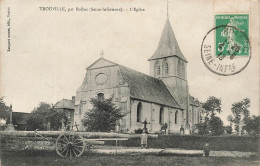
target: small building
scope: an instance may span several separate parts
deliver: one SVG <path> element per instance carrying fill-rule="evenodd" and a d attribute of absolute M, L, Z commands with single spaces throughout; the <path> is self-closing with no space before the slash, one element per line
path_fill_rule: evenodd
<path fill-rule="evenodd" d="M 28 121 L 30 114 L 31 113 L 17 112 L 12 112 L 12 122 L 16 130 L 25 131 L 28 129 L 27 121 Z"/>
<path fill-rule="evenodd" d="M 66 129 L 64 128 L 72 129 L 74 122 L 74 107 L 75 97 L 72 97 L 72 100 L 67 99 L 63 99 L 59 101 L 54 105 L 54 109 L 61 111 L 65 113 L 66 119 L 65 118 L 61 120 L 61 129 Z"/>

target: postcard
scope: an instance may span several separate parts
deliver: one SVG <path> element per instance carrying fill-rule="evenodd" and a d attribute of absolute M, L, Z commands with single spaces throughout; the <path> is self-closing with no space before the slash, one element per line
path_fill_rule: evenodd
<path fill-rule="evenodd" d="M 192 158 L 196 164 L 211 164 L 224 155 L 231 157 L 232 163 L 222 159 L 223 165 L 245 165 L 259 163 L 258 157 L 246 161 L 243 155 L 253 156 L 259 152 L 259 97 L 259 67 L 260 19 L 259 8 L 260 4 L 258 0 L 182 0 L 103 0 L 48 1 L 22 0 L 1 0 L 0 37 L 0 94 L 3 113 L 1 117 L 1 130 L 17 133 L 17 138 L 23 130 L 23 136 L 31 137 L 35 133 L 47 142 L 51 136 L 59 139 L 50 146 L 56 147 L 57 157 L 86 157 L 85 146 L 91 149 L 91 144 L 108 145 L 100 148 L 94 148 L 93 153 L 107 147 L 110 142 L 116 140 L 115 154 L 120 153 L 118 160 L 110 165 L 133 165 L 138 164 L 151 165 L 169 164 L 175 162 L 186 165 L 182 160 L 162 158 L 158 154 L 172 155 L 182 153 L 173 149 L 188 150 L 184 154 L 209 155 L 214 157 L 201 162 L 199 158 Z M 83 140 L 80 146 L 74 142 L 84 138 L 95 138 L 87 145 Z M 5 165 L 14 165 L 10 159 L 4 155 L 0 158 Z M 108 165 L 109 155 L 98 161 L 99 165 Z M 120 155 L 128 155 L 130 152 L 142 156 L 134 155 L 123 161 Z M 59 135 L 66 131 L 75 132 L 73 136 Z M 84 164 L 93 162 L 99 154 Z M 29 158 L 24 163 L 30 165 L 29 155 L 24 155 Z M 24 147 L 31 147 L 27 141 Z M 157 159 L 148 156 L 155 154 Z M 240 156 L 232 159 L 232 155 Z M 108 153 L 105 149 L 101 154 Z M 91 136 L 87 132 L 94 132 Z M 236 155 L 230 151 L 237 151 Z M 213 152 L 208 154 L 207 149 Z M 128 140 L 136 140 L 141 139 L 136 142 Z M 50 156 L 50 162 L 54 159 Z"/>

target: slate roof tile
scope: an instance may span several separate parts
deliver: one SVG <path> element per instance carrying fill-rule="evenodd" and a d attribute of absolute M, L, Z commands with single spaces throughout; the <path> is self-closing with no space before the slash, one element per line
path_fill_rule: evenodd
<path fill-rule="evenodd" d="M 74 110 L 74 102 L 73 104 L 72 100 L 67 99 L 63 99 L 59 101 L 54 105 L 54 108 L 59 109 L 70 109 Z"/>
<path fill-rule="evenodd" d="M 176 101 L 170 93 L 167 88 L 163 82 L 163 81 L 145 74 L 126 67 L 121 65 L 119 65 L 119 69 L 123 78 L 128 84 L 130 88 L 130 95 L 133 99 L 134 98 L 163 105 L 172 107 L 177 108 L 179 109 L 180 107 Z"/>
<path fill-rule="evenodd" d="M 168 18 L 167 20 L 163 30 L 161 38 L 156 51 L 155 52 L 152 57 L 149 58 L 149 60 L 157 59 L 159 58 L 163 58 L 172 56 L 176 56 L 183 60 L 183 61 L 187 62 L 186 58 L 183 55 L 180 49 L 177 41 L 170 23 Z"/>
<path fill-rule="evenodd" d="M 189 95 L 189 104 L 192 105 L 199 107 L 200 105 L 199 101 L 194 98 L 193 96 Z"/>

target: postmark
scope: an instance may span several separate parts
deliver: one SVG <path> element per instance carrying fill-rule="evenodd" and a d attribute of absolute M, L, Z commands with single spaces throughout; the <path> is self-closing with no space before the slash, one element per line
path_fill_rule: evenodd
<path fill-rule="evenodd" d="M 238 73 L 245 69 L 250 61 L 251 57 L 251 53 L 249 37 L 249 14 L 230 14 L 228 15 L 215 15 L 215 23 L 216 27 L 210 30 L 205 36 L 202 43 L 201 48 L 201 57 L 206 67 L 211 71 L 216 74 L 226 76 L 233 75 Z"/>

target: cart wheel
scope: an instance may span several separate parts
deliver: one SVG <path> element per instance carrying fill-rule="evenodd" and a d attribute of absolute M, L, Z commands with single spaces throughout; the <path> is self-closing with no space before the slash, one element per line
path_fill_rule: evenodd
<path fill-rule="evenodd" d="M 78 157 L 82 155 L 85 149 L 85 147 L 86 145 L 84 140 L 83 137 L 78 134 L 72 133 L 68 132 L 70 133 L 66 133 L 62 134 L 57 138 L 56 143 L 56 151 L 59 156 L 64 157 L 70 157 L 70 158 L 74 157 Z"/>

